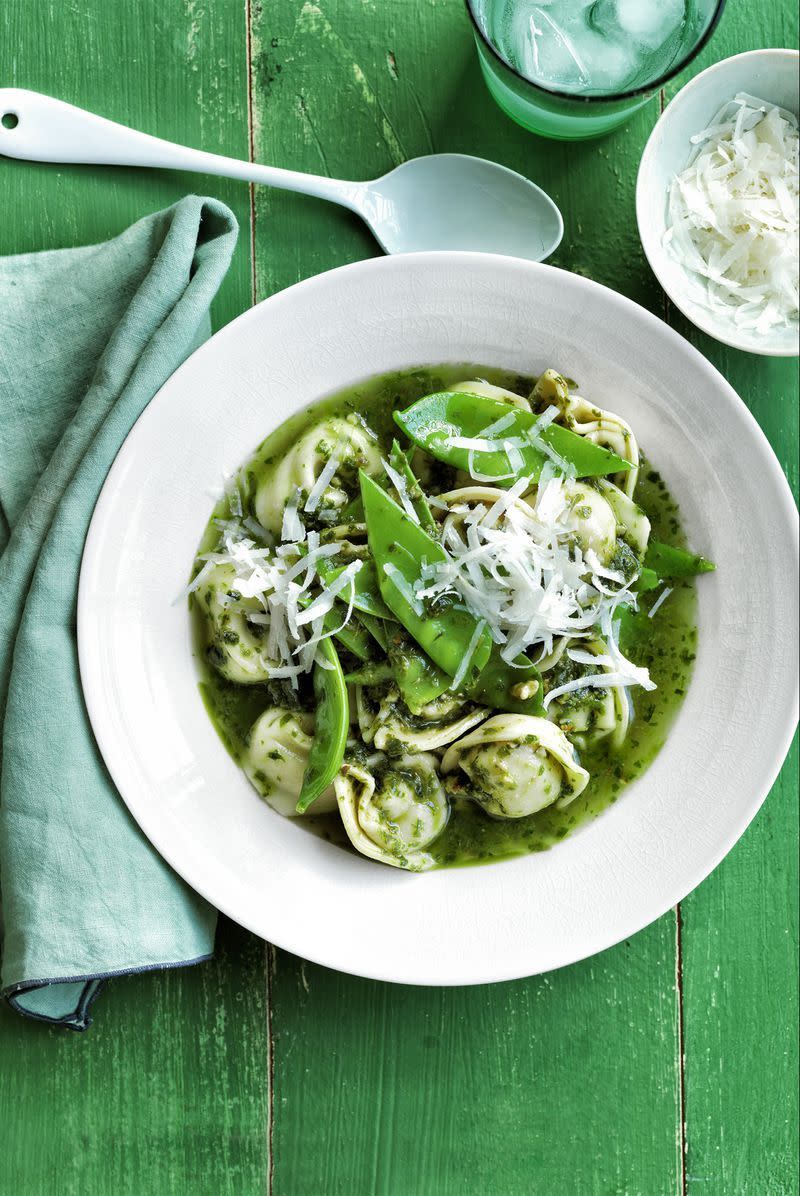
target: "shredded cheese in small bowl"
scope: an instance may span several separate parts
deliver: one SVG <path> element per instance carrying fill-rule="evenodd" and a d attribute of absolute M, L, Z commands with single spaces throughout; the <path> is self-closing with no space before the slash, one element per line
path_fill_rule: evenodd
<path fill-rule="evenodd" d="M 703 284 L 694 299 L 709 310 L 730 316 L 738 328 L 766 334 L 775 329 L 798 328 L 798 276 L 800 272 L 800 188 L 798 184 L 798 122 L 793 113 L 741 92 L 721 107 L 708 126 L 690 138 L 694 149 L 684 170 L 673 177 L 668 196 L 668 220 L 663 244 L 681 265 Z"/>
<path fill-rule="evenodd" d="M 798 191 L 798 118 L 800 114 L 800 54 L 794 50 L 777 48 L 742 52 L 711 65 L 680 89 L 657 120 L 642 154 L 636 185 L 636 222 L 646 258 L 669 299 L 699 330 L 736 349 L 765 356 L 792 357 L 800 352 L 800 322 L 798 318 Z"/>

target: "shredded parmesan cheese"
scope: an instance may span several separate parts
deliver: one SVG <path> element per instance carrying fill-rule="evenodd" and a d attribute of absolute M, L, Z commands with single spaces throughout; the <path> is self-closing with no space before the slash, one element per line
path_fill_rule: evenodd
<path fill-rule="evenodd" d="M 664 587 L 648 613 L 648 618 L 652 619 L 656 614 L 659 609 L 672 592 L 672 587 Z"/>
<path fill-rule="evenodd" d="M 295 487 L 285 505 L 281 533 L 281 539 L 285 542 L 299 542 L 303 540 L 305 532 L 304 526 L 298 512 L 300 494 L 299 489 Z"/>
<path fill-rule="evenodd" d="M 342 549 L 339 543 L 321 544 L 318 531 L 306 531 L 298 512 L 299 491 L 295 490 L 287 502 L 283 518 L 281 544 L 266 548 L 251 537 L 259 531 L 259 539 L 266 540 L 264 529 L 253 519 L 216 520 L 221 533 L 221 543 L 218 551 L 202 554 L 203 565 L 185 593 L 194 592 L 209 579 L 215 566 L 222 564 L 233 567 L 235 580 L 231 584 L 229 593 L 216 596 L 220 607 L 231 607 L 240 599 L 258 603 L 258 607 L 242 611 L 247 621 L 267 631 L 259 663 L 272 679 L 287 679 L 296 687 L 300 673 L 307 673 L 316 665 L 326 667 L 325 659 L 316 651 L 319 643 L 344 629 L 353 614 L 354 577 L 363 565 L 362 559 L 355 559 L 328 585 L 318 573 L 318 562 L 336 555 Z M 350 593 L 341 625 L 325 630 L 325 619 L 347 586 Z M 318 502 L 336 468 L 325 478 L 325 466 L 314 487 L 314 503 Z"/>
<path fill-rule="evenodd" d="M 425 566 L 414 592 L 418 601 L 446 592 L 454 593 L 477 618 L 485 623 L 506 664 L 513 665 L 521 654 L 538 647 L 543 658 L 563 636 L 569 644 L 601 633 L 608 647 L 608 656 L 575 655 L 574 659 L 606 670 L 592 679 L 582 679 L 570 689 L 592 686 L 653 686 L 646 669 L 637 667 L 620 652 L 613 625 L 615 612 L 623 605 L 635 605 L 635 576 L 626 583 L 621 574 L 602 565 L 593 552 L 582 553 L 569 526 L 570 503 L 561 478 L 555 477 L 538 486 L 535 499 L 522 500 L 521 496 L 531 488 L 531 478 L 523 478 L 491 504 L 449 505 L 441 536 L 447 559 Z"/>
<path fill-rule="evenodd" d="M 457 691 L 460 687 L 463 680 L 470 666 L 474 652 L 483 634 L 486 624 L 484 620 L 479 620 L 477 623 L 469 642 L 467 649 L 460 662 L 457 670 L 450 687 L 450 691 Z"/>
<path fill-rule="evenodd" d="M 715 115 L 709 126 L 690 139 L 695 147 L 686 168 L 671 181 L 668 198 L 668 227 L 663 242 L 683 267 L 704 283 L 695 296 L 708 310 L 730 315 L 738 328 L 766 332 L 774 328 L 797 327 L 799 253 L 798 121 L 793 114 L 741 92 Z"/>
<path fill-rule="evenodd" d="M 409 496 L 406 480 L 401 473 L 395 470 L 385 459 L 381 458 L 381 462 L 400 499 L 402 505 L 405 512 L 412 521 L 418 524 L 420 521 Z"/>
<path fill-rule="evenodd" d="M 311 490 L 308 495 L 304 508 L 305 513 L 311 513 L 315 512 L 325 491 L 335 475 L 340 463 L 339 459 L 334 451 L 325 463 Z"/>

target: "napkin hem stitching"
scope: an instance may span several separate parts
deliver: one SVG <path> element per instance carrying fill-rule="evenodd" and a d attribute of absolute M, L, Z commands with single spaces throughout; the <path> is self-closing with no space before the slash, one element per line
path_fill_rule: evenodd
<path fill-rule="evenodd" d="M 86 1031 L 93 1022 L 88 1015 L 89 1010 L 102 990 L 104 982 L 115 977 L 195 965 L 213 959 L 213 952 L 209 952 L 190 959 L 139 965 L 97 973 L 51 978 L 45 978 L 20 982 L 5 987 L 0 992 L 12 1009 L 23 1016 L 53 1025 L 61 1025 L 78 1032 Z M 90 984 L 98 981 L 97 986 L 87 999 L 83 997 L 73 1013 L 58 1018 L 28 1010 L 18 1004 L 17 997 L 34 990 L 56 984 L 79 983 Z M 80 1024 L 76 1024 L 76 1019 L 80 1019 Z"/>

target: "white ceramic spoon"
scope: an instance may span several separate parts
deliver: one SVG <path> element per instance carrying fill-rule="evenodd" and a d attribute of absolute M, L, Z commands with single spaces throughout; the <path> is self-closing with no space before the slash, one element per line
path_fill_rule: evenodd
<path fill-rule="evenodd" d="M 470 250 L 507 254 L 535 261 L 544 260 L 554 252 L 564 232 L 560 210 L 543 190 L 512 170 L 482 159 L 459 154 L 438 154 L 409 160 L 374 182 L 343 181 L 265 166 L 204 152 L 152 137 L 53 98 L 24 89 L 0 87 L 0 155 L 36 161 L 168 168 L 224 176 L 299 192 L 341 204 L 359 214 L 388 254 L 424 250 Z"/>

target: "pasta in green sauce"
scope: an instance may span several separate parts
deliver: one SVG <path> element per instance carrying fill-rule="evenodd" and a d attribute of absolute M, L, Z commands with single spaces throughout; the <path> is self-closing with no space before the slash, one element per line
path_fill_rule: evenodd
<path fill-rule="evenodd" d="M 623 418 L 595 404 L 553 369 L 535 378 L 466 365 L 422 368 L 376 378 L 317 403 L 277 428 L 230 481 L 202 537 L 189 591 L 203 700 L 219 735 L 261 799 L 280 815 L 372 861 L 412 871 L 490 861 L 547 849 L 611 804 L 659 752 L 689 683 L 696 650 L 695 579 L 714 565 L 686 550 L 676 504 Z"/>

